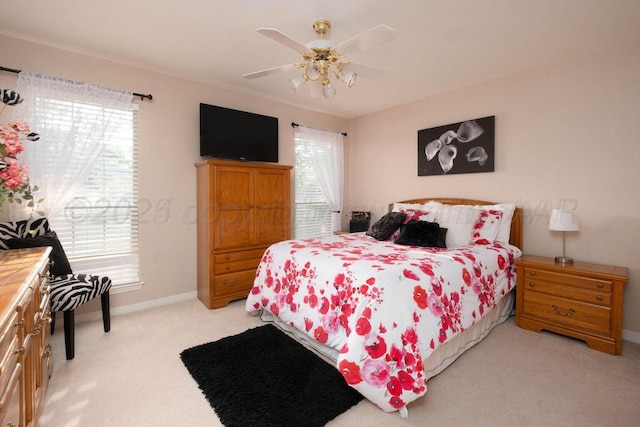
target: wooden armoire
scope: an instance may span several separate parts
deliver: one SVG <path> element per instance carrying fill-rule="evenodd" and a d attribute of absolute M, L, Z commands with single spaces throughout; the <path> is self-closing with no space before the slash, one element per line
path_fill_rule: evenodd
<path fill-rule="evenodd" d="M 206 160 L 196 164 L 197 174 L 197 264 L 198 298 L 209 308 L 219 308 L 234 300 L 246 298 L 252 286 L 258 264 L 265 250 L 270 244 L 290 238 L 290 212 L 291 208 L 290 191 L 290 172 L 293 167 L 277 164 L 229 161 L 225 160 Z"/>

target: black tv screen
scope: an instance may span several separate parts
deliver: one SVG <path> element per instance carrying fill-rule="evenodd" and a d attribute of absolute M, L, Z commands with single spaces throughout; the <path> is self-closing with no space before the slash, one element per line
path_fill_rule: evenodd
<path fill-rule="evenodd" d="M 200 156 L 205 157 L 246 161 L 271 162 L 278 162 L 278 118 L 216 106 L 200 103 Z"/>

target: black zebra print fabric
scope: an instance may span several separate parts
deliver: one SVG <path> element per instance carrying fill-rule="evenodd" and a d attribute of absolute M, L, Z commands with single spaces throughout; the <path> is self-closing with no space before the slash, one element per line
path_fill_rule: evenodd
<path fill-rule="evenodd" d="M 110 277 L 84 274 L 70 274 L 56 277 L 50 281 L 50 291 L 51 311 L 65 311 L 72 310 L 92 299 L 110 290 L 112 283 Z"/>
<path fill-rule="evenodd" d="M 12 222 L 0 223 L 0 249 L 9 249 L 7 241 L 14 238 L 21 238 L 42 236 L 46 233 L 51 231 L 49 227 L 49 223 L 47 218 L 40 218 L 38 219 L 30 219 Z"/>

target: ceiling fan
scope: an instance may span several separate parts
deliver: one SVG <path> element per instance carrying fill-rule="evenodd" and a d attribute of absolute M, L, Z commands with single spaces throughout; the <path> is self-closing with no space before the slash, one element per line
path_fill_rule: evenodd
<path fill-rule="evenodd" d="M 350 88 L 354 85 L 357 76 L 388 83 L 395 77 L 392 73 L 379 69 L 351 62 L 344 55 L 358 52 L 382 45 L 396 38 L 395 30 L 383 25 L 379 25 L 352 38 L 338 44 L 324 38 L 332 26 L 328 20 L 318 20 L 313 23 L 313 28 L 320 38 L 305 44 L 301 44 L 276 29 L 268 28 L 258 28 L 257 32 L 298 52 L 303 57 L 303 62 L 290 64 L 246 74 L 242 77 L 249 79 L 254 79 L 296 69 L 304 69 L 303 74 L 290 80 L 292 87 L 296 92 L 300 91 L 307 81 L 321 81 L 323 95 L 327 98 L 333 97 L 336 92 L 329 79 L 332 74 Z"/>

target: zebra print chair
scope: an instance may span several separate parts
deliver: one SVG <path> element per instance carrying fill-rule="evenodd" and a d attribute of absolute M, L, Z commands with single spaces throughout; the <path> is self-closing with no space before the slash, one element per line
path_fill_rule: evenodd
<path fill-rule="evenodd" d="M 111 279 L 105 276 L 82 274 L 74 274 L 71 270 L 63 250 L 54 232 L 50 230 L 47 218 L 34 219 L 12 222 L 0 223 L 0 249 L 12 249 L 30 247 L 49 246 L 53 248 L 50 258 L 53 262 L 50 271 L 51 278 L 50 283 L 51 333 L 54 334 L 56 312 L 63 311 L 66 359 L 70 360 L 74 358 L 74 310 L 81 305 L 98 296 L 101 297 L 102 314 L 104 331 L 110 332 L 110 324 L 109 291 L 111 287 Z"/>

